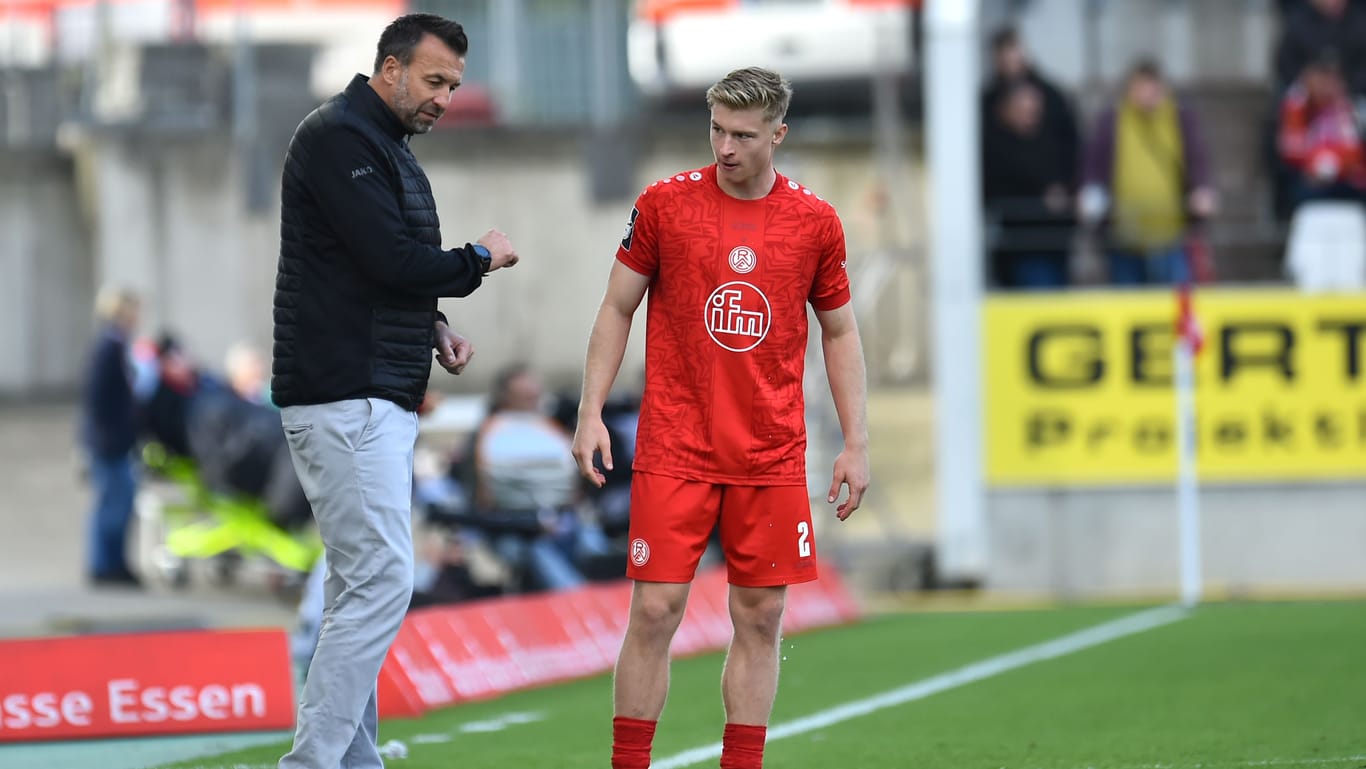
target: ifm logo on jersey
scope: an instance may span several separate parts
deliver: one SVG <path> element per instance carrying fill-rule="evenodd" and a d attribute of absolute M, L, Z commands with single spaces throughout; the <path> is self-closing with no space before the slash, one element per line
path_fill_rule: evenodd
<path fill-rule="evenodd" d="M 735 352 L 745 352 L 756 347 L 767 335 L 771 322 L 771 308 L 765 294 L 752 284 L 744 281 L 733 281 L 724 284 L 713 291 L 705 304 L 704 321 L 713 340 L 724 349 Z M 727 259 L 729 267 L 737 274 L 748 274 L 756 268 L 758 258 L 754 249 L 746 245 L 738 245 L 729 252 Z"/>
<path fill-rule="evenodd" d="M 765 339 L 771 325 L 771 307 L 765 295 L 756 286 L 744 281 L 730 281 L 716 288 L 707 299 L 704 309 L 704 321 L 710 336 L 720 347 L 733 352 L 744 352 L 754 349 Z"/>

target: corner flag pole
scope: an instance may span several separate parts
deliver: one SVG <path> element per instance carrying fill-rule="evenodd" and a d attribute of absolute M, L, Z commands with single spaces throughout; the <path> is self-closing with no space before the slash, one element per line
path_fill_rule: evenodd
<path fill-rule="evenodd" d="M 1178 452 L 1177 501 L 1179 527 L 1180 585 L 1181 604 L 1192 608 L 1200 602 L 1202 590 L 1201 525 L 1198 479 L 1196 469 L 1196 431 L 1194 385 L 1194 362 L 1203 344 L 1202 334 L 1192 308 L 1192 289 L 1189 282 L 1183 282 L 1177 291 L 1178 313 L 1175 343 L 1173 347 L 1177 448 Z"/>

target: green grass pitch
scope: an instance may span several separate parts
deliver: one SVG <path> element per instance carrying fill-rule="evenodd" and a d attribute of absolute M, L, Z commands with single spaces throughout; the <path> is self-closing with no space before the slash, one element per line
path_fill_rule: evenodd
<path fill-rule="evenodd" d="M 1212 769 L 1223 767 L 1309 767 L 1337 769 L 1366 768 L 1366 602 L 1211 604 L 1170 623 L 984 677 L 826 726 L 770 740 L 765 765 L 777 769 L 933 767 L 937 769 Z M 854 625 L 786 638 L 774 727 L 1138 612 L 1133 607 L 973 613 L 916 613 L 874 617 Z M 408 745 L 408 758 L 388 762 L 393 769 L 501 769 L 508 767 L 603 769 L 609 765 L 611 679 L 600 677 L 435 712 L 419 720 L 384 722 L 380 742 L 397 739 Z M 675 661 L 670 697 L 655 743 L 655 763 L 719 740 L 723 720 L 719 698 L 720 655 Z M 179 768 L 273 767 L 286 743 L 170 765 Z M 716 767 L 715 757 L 690 765 Z"/>

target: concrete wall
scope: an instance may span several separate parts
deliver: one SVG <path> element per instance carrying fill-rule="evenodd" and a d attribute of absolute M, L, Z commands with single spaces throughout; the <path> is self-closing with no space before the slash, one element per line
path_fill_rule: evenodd
<path fill-rule="evenodd" d="M 1107 490 L 994 491 L 988 500 L 989 568 L 984 580 L 989 587 L 1076 597 L 1122 594 L 1175 594 L 1179 583 L 1177 516 L 1174 491 L 1169 488 Z M 1201 493 L 1203 579 L 1211 590 L 1225 593 L 1366 589 L 1366 515 L 1362 508 L 1366 484 L 1335 484 L 1209 487 Z"/>
<path fill-rule="evenodd" d="M 69 162 L 48 151 L 0 151 L 0 394 L 33 395 L 73 389 L 90 332 L 92 277 L 89 245 Z"/>
<path fill-rule="evenodd" d="M 268 340 L 270 325 L 269 290 L 275 265 L 277 219 L 247 212 L 238 156 L 221 137 L 158 143 L 147 138 L 95 137 L 83 153 L 83 170 L 96 212 L 92 241 L 98 279 L 134 287 L 144 294 L 144 332 L 173 329 L 203 362 L 216 365 L 229 345 L 240 339 Z"/>
<path fill-rule="evenodd" d="M 1061 86 L 1074 90 L 1091 85 L 1116 84 L 1135 60 L 1143 55 L 1156 57 L 1173 80 L 1184 87 L 1199 82 L 1266 82 L 1272 75 L 1272 61 L 1278 22 L 1273 0 L 1081 0 L 982 0 L 982 19 L 987 41 L 992 30 L 1005 23 L 1015 23 L 1038 66 Z"/>
<path fill-rule="evenodd" d="M 524 259 L 515 269 L 497 273 L 470 299 L 441 301 L 443 310 L 477 344 L 478 360 L 467 376 L 448 381 L 437 369 L 437 385 L 460 391 L 482 386 L 499 366 L 519 357 L 531 360 L 559 384 L 579 379 L 586 340 L 634 195 L 605 203 L 593 201 L 585 160 L 586 140 L 570 135 L 451 132 L 416 138 L 413 144 L 433 184 L 447 246 L 458 246 L 495 227 L 509 234 Z M 271 331 L 271 302 L 278 244 L 278 183 L 265 211 L 248 210 L 243 155 L 227 137 L 209 136 L 172 140 L 116 133 L 89 136 L 78 154 L 78 174 L 94 205 L 91 242 L 95 278 L 134 286 L 146 293 L 145 330 L 174 329 L 203 363 L 217 365 L 229 344 L 245 339 L 268 349 Z M 836 203 L 845 217 L 854 268 L 859 254 L 888 239 L 877 208 L 883 175 L 873 161 L 868 140 L 791 141 L 780 157 L 782 170 Z M 651 141 L 636 171 L 635 191 L 664 175 L 710 162 L 703 115 L 695 132 Z M 642 364 L 642 333 L 636 333 L 624 372 L 637 372 Z M 899 237 L 912 238 L 917 215 L 898 218 Z M 278 181 L 283 145 L 271 149 L 270 178 Z M 72 285 L 68 302 L 84 303 L 85 284 Z M 908 160 L 903 174 L 909 181 L 915 173 Z"/>

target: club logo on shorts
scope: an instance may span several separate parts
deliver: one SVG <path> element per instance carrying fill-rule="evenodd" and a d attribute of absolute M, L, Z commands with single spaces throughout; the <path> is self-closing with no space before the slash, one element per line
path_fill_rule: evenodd
<path fill-rule="evenodd" d="M 650 556 L 650 549 L 648 544 L 643 538 L 634 538 L 630 544 L 630 557 L 633 564 L 638 567 L 643 567 L 648 563 Z"/>
<path fill-rule="evenodd" d="M 708 298 L 704 310 L 704 321 L 711 338 L 724 349 L 735 352 L 745 352 L 758 346 L 766 336 L 771 324 L 771 307 L 765 295 L 755 285 L 742 281 L 732 281 L 717 287 Z"/>
<path fill-rule="evenodd" d="M 733 249 L 729 255 L 729 263 L 731 267 L 736 273 L 743 274 L 751 272 L 755 267 L 757 263 L 757 258 L 755 252 L 748 246 L 741 245 Z"/>

